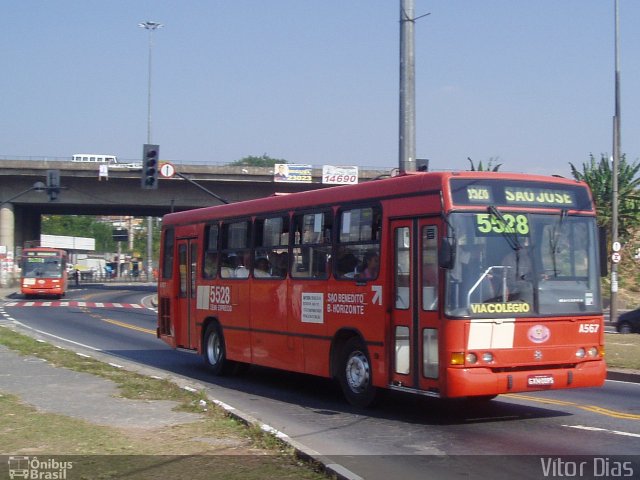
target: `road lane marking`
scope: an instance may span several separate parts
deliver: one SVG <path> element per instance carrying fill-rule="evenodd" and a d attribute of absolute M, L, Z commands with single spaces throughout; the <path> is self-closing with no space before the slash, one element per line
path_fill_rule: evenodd
<path fill-rule="evenodd" d="M 589 405 L 583 405 L 575 402 L 551 399 L 532 396 L 519 394 L 507 394 L 507 398 L 512 398 L 525 400 L 540 403 L 572 407 L 614 418 L 629 420 L 640 420 L 640 414 L 634 414 L 612 410 L 597 406 Z"/>
<path fill-rule="evenodd" d="M 111 302 L 113 303 L 103 302 L 69 301 L 38 301 L 40 302 L 32 301 L 13 301 L 4 303 L 4 307 L 75 307 L 98 308 L 119 308 L 142 309 L 155 310 L 140 304 L 125 303 Z"/>
<path fill-rule="evenodd" d="M 564 427 L 577 429 L 589 431 L 593 431 L 602 432 L 619 435 L 633 437 L 640 438 L 640 434 L 633 433 L 606 429 L 597 427 L 592 427 L 580 425 L 561 425 Z"/>
<path fill-rule="evenodd" d="M 153 330 L 142 327 L 140 327 L 115 320 L 112 319 L 97 317 L 102 321 L 118 326 L 145 333 L 151 334 L 155 336 L 156 334 L 156 330 Z"/>
<path fill-rule="evenodd" d="M 627 413 L 614 411 L 615 410 L 610 410 L 602 407 L 596 406 L 580 406 L 584 409 L 595 413 L 599 413 L 608 416 L 621 419 L 636 420 L 640 420 L 640 415 L 636 414 Z"/>

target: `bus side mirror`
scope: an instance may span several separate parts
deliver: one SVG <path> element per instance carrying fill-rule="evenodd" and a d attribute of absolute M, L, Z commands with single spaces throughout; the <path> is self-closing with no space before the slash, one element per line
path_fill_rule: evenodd
<path fill-rule="evenodd" d="M 442 240 L 440 249 L 439 250 L 439 267 L 446 269 L 452 269 L 455 264 L 456 254 L 456 250 L 457 242 L 455 237 L 444 237 Z"/>
<path fill-rule="evenodd" d="M 607 246 L 607 228 L 602 226 L 598 228 L 599 251 L 600 269 L 600 274 L 602 278 L 608 275 L 608 264 L 609 258 Z"/>

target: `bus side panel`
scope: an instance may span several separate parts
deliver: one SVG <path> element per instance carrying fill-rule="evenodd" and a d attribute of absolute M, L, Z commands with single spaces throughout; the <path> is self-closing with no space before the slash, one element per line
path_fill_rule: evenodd
<path fill-rule="evenodd" d="M 332 282 L 329 288 L 323 305 L 325 322 L 327 323 L 329 335 L 333 337 L 341 330 L 348 330 L 358 334 L 364 339 L 372 366 L 373 384 L 379 387 L 387 387 L 389 374 L 385 351 L 388 316 L 385 309 L 385 285 L 383 280 L 385 275 L 385 265 L 381 264 L 378 278 L 367 282 L 346 281 Z M 385 252 L 381 251 L 383 259 Z M 335 352 L 339 357 L 341 352 Z"/>
<path fill-rule="evenodd" d="M 298 282 L 290 287 L 292 310 L 289 317 L 289 329 L 299 347 L 297 348 L 299 371 L 307 373 L 326 377 L 330 376 L 329 360 L 331 344 L 326 321 L 326 300 L 327 282 L 323 280 L 306 280 L 302 282 Z"/>
<path fill-rule="evenodd" d="M 247 300 L 250 296 L 250 282 L 246 279 L 220 279 L 215 284 L 204 286 L 205 298 L 199 302 L 199 309 L 205 310 L 204 315 L 208 318 L 216 318 L 222 327 L 224 338 L 227 358 L 248 363 L 252 361 L 250 342 L 250 320 L 251 302 Z"/>
<path fill-rule="evenodd" d="M 250 343 L 250 331 L 246 328 L 229 327 L 229 322 L 225 322 L 225 326 L 223 328 L 225 340 L 226 355 L 228 359 L 241 362 L 248 363 L 252 362 Z"/>
<path fill-rule="evenodd" d="M 303 368 L 302 338 L 289 335 L 288 319 L 290 315 L 291 304 L 287 297 L 288 282 L 278 279 L 252 279 L 251 300 L 252 307 L 251 318 L 251 339 L 252 359 L 253 363 L 271 367 L 301 372 Z"/>

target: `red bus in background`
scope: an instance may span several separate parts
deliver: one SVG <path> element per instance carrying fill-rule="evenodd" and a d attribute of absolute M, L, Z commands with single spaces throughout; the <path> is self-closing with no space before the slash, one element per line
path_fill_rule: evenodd
<path fill-rule="evenodd" d="M 21 284 L 21 292 L 25 297 L 46 296 L 54 296 L 60 298 L 66 294 L 68 284 L 67 269 L 67 251 L 60 249 L 43 247 L 23 248 L 20 264 L 21 270 L 20 286 Z"/>
<path fill-rule="evenodd" d="M 593 200 L 586 184 L 561 178 L 492 172 L 429 172 L 407 174 L 392 178 L 169 214 L 163 218 L 159 283 L 158 337 L 173 347 L 199 352 L 215 374 L 231 373 L 240 364 L 254 364 L 338 379 L 348 402 L 358 406 L 370 406 L 381 388 L 432 396 L 490 398 L 505 393 L 602 385 L 605 377 L 603 317 L 600 290 L 599 244 Z"/>

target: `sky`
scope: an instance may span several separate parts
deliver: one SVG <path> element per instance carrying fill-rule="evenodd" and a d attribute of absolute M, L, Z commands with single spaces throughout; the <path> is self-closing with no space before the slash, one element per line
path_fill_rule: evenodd
<path fill-rule="evenodd" d="M 165 25 L 153 34 L 151 86 L 151 143 L 160 144 L 161 159 L 178 163 L 223 164 L 252 155 L 266 155 L 293 163 L 388 168 L 398 167 L 399 67 L 399 0 L 1 0 L 0 18 L 0 158 L 69 158 L 76 153 L 113 154 L 126 161 L 139 161 L 147 135 L 149 33 L 137 24 L 150 20 Z M 502 164 L 501 171 L 570 175 L 569 162 L 580 168 L 590 155 L 611 154 L 614 107 L 614 0 L 415 0 L 415 16 L 428 14 L 415 23 L 417 158 L 429 158 L 431 170 L 469 169 L 468 156 L 477 162 Z M 640 159 L 640 1 L 620 0 L 621 150 L 630 162 Z"/>

